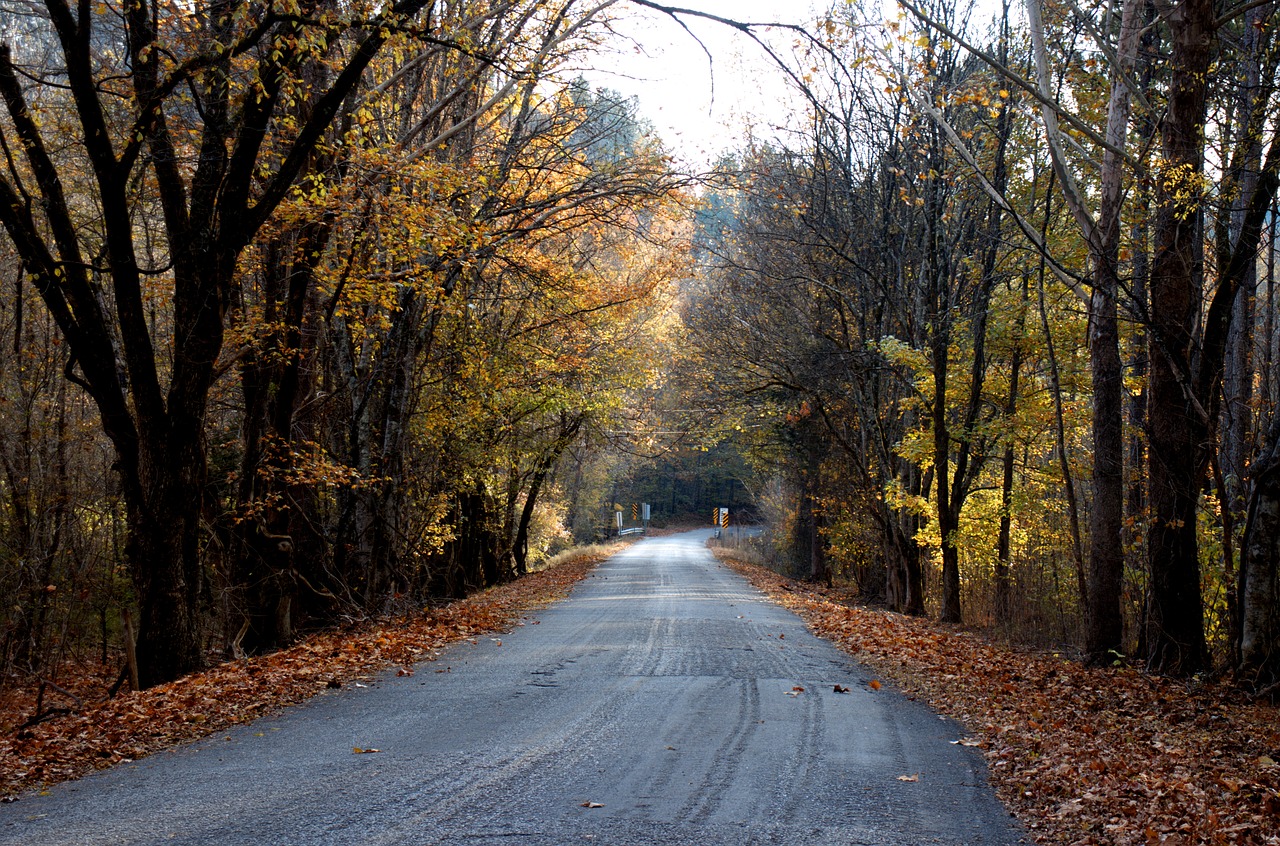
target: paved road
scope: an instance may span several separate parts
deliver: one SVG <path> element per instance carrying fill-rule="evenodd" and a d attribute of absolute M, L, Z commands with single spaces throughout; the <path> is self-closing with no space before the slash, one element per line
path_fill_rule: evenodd
<path fill-rule="evenodd" d="M 273 718 L 19 801 L 0 807 L 0 844 L 426 844 L 884 844 L 1014 844 L 1020 837 L 985 783 L 983 762 L 972 750 L 951 744 L 961 729 L 887 689 L 869 690 L 867 671 L 806 631 L 798 618 L 765 600 L 739 577 L 716 563 L 702 546 L 707 531 L 641 542 L 606 563 L 567 599 L 509 635 L 457 646 L 410 678 L 387 677 L 371 688 L 334 691 Z M 381 749 L 379 754 L 352 754 L 352 747 Z"/>

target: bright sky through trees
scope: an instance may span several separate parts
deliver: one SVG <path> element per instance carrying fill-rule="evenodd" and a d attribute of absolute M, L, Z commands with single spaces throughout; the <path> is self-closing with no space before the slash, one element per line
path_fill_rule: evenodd
<path fill-rule="evenodd" d="M 721 152 L 741 147 L 749 132 L 757 136 L 773 134 L 789 126 L 803 109 L 798 97 L 761 48 L 741 33 L 714 21 L 685 17 L 689 31 L 657 12 L 635 8 L 627 11 L 617 27 L 619 37 L 611 54 L 597 58 L 596 67 L 583 72 L 593 83 L 639 98 L 641 115 L 652 121 L 665 143 L 679 159 L 700 168 L 711 164 Z M 815 17 L 821 4 L 808 0 L 690 0 L 675 5 L 741 22 L 807 24 Z M 764 35 L 779 48 L 780 55 L 789 55 L 794 34 L 777 32 Z"/>

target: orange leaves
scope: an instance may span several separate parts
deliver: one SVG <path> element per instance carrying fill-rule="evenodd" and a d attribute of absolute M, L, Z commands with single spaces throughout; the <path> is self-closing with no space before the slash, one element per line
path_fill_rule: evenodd
<path fill-rule="evenodd" d="M 817 634 L 827 637 L 909 693 L 925 697 L 934 708 L 963 722 L 970 734 L 951 743 L 982 750 L 997 790 L 1039 843 L 1086 844 L 1275 844 L 1280 804 L 1280 716 L 1274 707 L 1240 705 L 1229 688 L 1206 687 L 1201 693 L 1127 669 L 1087 669 L 1060 656 L 1018 652 L 967 633 L 938 630 L 927 620 L 851 607 L 766 571 L 729 561 L 781 604 L 802 615 Z M 897 777 L 910 782 L 919 774 Z"/>
<path fill-rule="evenodd" d="M 399 666 L 396 676 L 413 676 L 413 662 L 432 659 L 446 645 L 479 634 L 512 628 L 521 613 L 560 598 L 613 549 L 604 549 L 416 617 L 387 620 L 351 630 L 319 633 L 285 650 L 252 659 L 225 662 L 205 671 L 138 693 L 126 691 L 104 702 L 101 695 L 115 678 L 114 668 L 67 682 L 89 706 L 81 711 L 13 732 L 30 715 L 35 691 L 8 691 L 0 706 L 0 797 L 39 785 L 59 783 L 120 762 L 138 759 L 178 742 L 209 735 L 250 721 L 330 689 L 341 690 L 345 678 L 354 686 L 391 667 Z M 375 748 L 353 747 L 352 755 L 379 753 Z"/>

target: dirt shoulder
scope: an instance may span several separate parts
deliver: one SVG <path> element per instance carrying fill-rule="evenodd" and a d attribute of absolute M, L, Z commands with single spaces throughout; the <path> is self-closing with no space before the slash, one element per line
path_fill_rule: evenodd
<path fill-rule="evenodd" d="M 982 748 L 1001 801 L 1024 823 L 1035 842 L 1050 844 L 1280 844 L 1280 714 L 1275 707 L 1251 703 L 1226 686 L 1195 687 L 1146 675 L 1128 668 L 1088 669 L 1064 657 L 1019 651 L 964 630 L 913 617 L 855 606 L 836 592 L 789 580 L 769 571 L 731 558 L 727 551 L 716 550 L 716 555 L 781 604 L 802 616 L 816 634 L 832 641 L 899 688 L 965 725 L 971 735 L 963 742 Z"/>
<path fill-rule="evenodd" d="M 140 692 L 123 691 L 111 700 L 102 698 L 114 679 L 114 669 L 80 670 L 59 681 L 83 703 L 70 712 L 24 727 L 37 709 L 35 689 L 8 689 L 0 694 L 0 797 L 12 802 L 23 791 L 43 788 L 245 723 L 307 699 L 325 689 L 363 683 L 394 666 L 402 674 L 414 674 L 417 662 L 430 661 L 449 644 L 522 625 L 521 615 L 561 598 L 600 561 L 623 546 L 591 549 L 554 567 L 419 615 L 313 635 L 285 650 L 247 660 L 225 662 L 200 673 Z M 70 696 L 46 690 L 43 703 L 74 704 Z"/>

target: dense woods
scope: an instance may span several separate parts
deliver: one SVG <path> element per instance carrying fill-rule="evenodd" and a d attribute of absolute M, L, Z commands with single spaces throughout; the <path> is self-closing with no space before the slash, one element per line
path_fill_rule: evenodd
<path fill-rule="evenodd" d="M 376 613 L 507 581 L 567 542 L 565 510 L 585 511 L 581 534 L 604 530 L 598 444 L 648 378 L 670 280 L 681 263 L 682 182 L 630 102 L 580 82 L 570 68 L 608 31 L 608 4 L 495 2 L 119 4 L 5 3 L 0 63 L 4 301 L 0 420 L 3 460 L 0 589 L 7 601 L 0 655 L 9 673 L 52 674 L 67 655 L 114 654 L 136 639 L 138 683 L 148 686 L 202 666 L 209 646 L 231 655 L 252 654 L 289 642 L 296 629 Z"/>
<path fill-rule="evenodd" d="M 748 416 L 768 407 L 773 424 L 750 448 L 756 464 L 777 467 L 791 503 L 773 546 L 811 578 L 847 577 L 894 609 L 1001 628 L 1020 638 L 1080 645 L 1088 661 L 1105 665 L 1132 656 L 1154 672 L 1179 676 L 1232 668 L 1254 689 L 1270 689 L 1280 679 L 1273 474 L 1276 435 L 1275 200 L 1278 167 L 1273 4 L 1174 3 L 1064 4 L 1032 1 L 979 13 L 944 3 L 902 2 L 900 17 L 881 25 L 879 10 L 838 7 L 818 28 L 801 63 L 812 110 L 807 128 L 794 137 L 755 145 L 724 170 L 720 215 L 706 233 L 714 256 L 700 296 L 718 307 L 694 311 L 690 329 L 704 353 L 734 373 L 723 398 Z"/>
<path fill-rule="evenodd" d="M 1280 163 L 1274 4 L 1192 0 L 1083 5 L 1041 0 L 971 10 L 937 0 L 904 2 L 890 22 L 879 5 L 839 4 L 804 32 L 722 21 L 763 39 L 780 33 L 796 50 L 771 52 L 808 103 L 791 132 L 735 146 L 711 175 L 681 173 L 630 100 L 581 80 L 619 15 L 638 7 L 687 22 L 691 13 L 649 2 L 401 0 L 397 4 L 230 0 L 192 5 L 3 0 L 0 27 L 0 279 L 0 595 L 5 598 L 0 660 L 7 678 L 51 678 L 66 660 L 118 662 L 135 642 L 140 686 L 176 678 L 211 659 L 271 651 L 307 628 L 398 610 L 511 580 L 566 545 L 608 534 L 618 503 L 649 502 L 662 520 L 729 509 L 767 525 L 763 551 L 791 571 L 819 581 L 846 581 L 895 611 L 990 627 L 1019 640 L 1076 648 L 1093 665 L 1132 660 L 1161 675 L 1230 671 L 1255 692 L 1280 684 L 1280 436 L 1275 232 Z"/>

